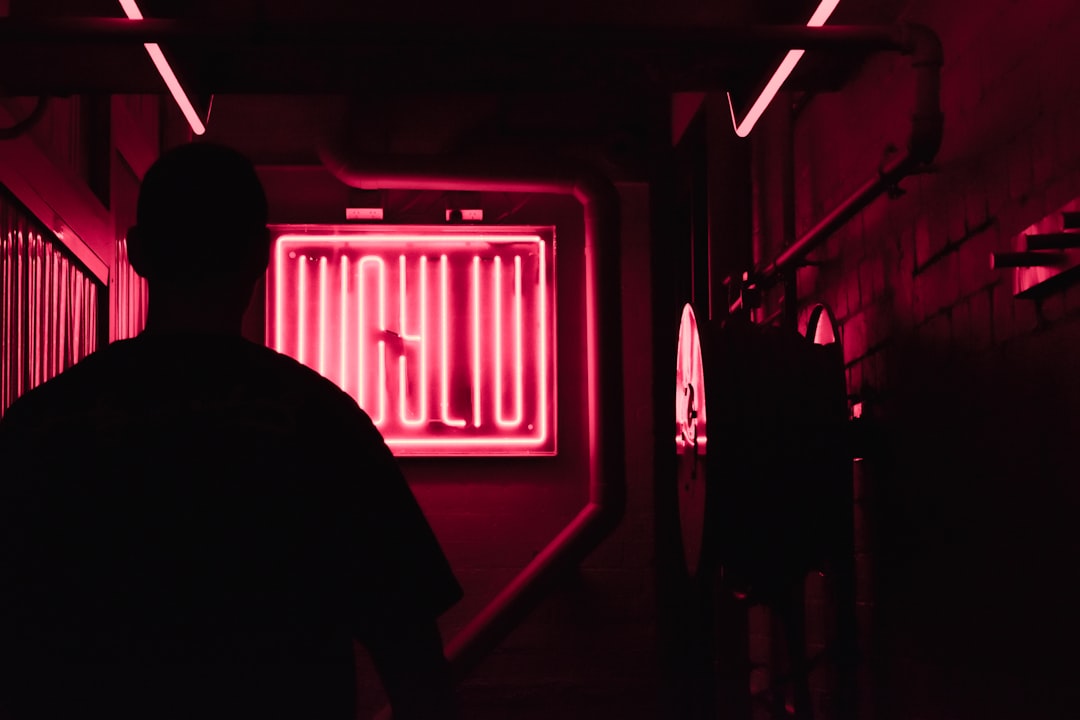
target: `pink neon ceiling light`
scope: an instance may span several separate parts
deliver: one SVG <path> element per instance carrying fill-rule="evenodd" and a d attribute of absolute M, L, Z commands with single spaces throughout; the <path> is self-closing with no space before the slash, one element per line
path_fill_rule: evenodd
<path fill-rule="evenodd" d="M 735 132 L 740 137 L 747 137 L 757 122 L 805 53 L 804 49 L 792 49 L 787 53 L 746 115 L 741 122 L 737 119 L 730 92 L 727 95 Z M 839 4 L 839 0 L 822 0 L 805 26 L 810 27 L 822 27 Z"/>
<path fill-rule="evenodd" d="M 205 133 L 206 127 L 180 83 L 172 68 L 157 43 L 145 43 L 144 47 L 182 113 L 189 124 L 194 134 L 201 135 Z M 135 0 L 119 0 L 119 4 L 128 18 L 134 20 L 142 20 L 144 17 Z"/>

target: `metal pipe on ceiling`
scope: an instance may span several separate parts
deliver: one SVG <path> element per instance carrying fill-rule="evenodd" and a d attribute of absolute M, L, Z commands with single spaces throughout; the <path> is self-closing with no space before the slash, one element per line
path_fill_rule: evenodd
<path fill-rule="evenodd" d="M 885 164 L 853 193 L 819 221 L 806 233 L 773 260 L 749 275 L 761 288 L 776 284 L 783 274 L 799 267 L 808 255 L 849 220 L 882 194 L 896 187 L 903 178 L 928 166 L 933 160 L 941 144 L 943 132 L 943 116 L 940 103 L 940 72 L 943 62 L 943 52 L 940 39 L 930 28 L 916 24 L 900 26 L 896 34 L 896 45 L 903 54 L 912 55 L 912 66 L 915 71 L 915 95 L 911 129 L 904 155 Z M 743 304 L 740 298 L 729 306 L 729 312 L 734 313 L 742 309 Z"/>
<path fill-rule="evenodd" d="M 342 20 L 332 21 L 292 20 L 222 20 L 132 19 L 95 17 L 0 17 L 0 42 L 8 44 L 73 43 L 104 44 L 162 42 L 203 43 L 217 41 L 233 44 L 344 44 L 373 48 L 456 47 L 489 51 L 501 48 L 521 52 L 523 44 L 563 51 L 604 49 L 609 52 L 642 52 L 678 50 L 682 52 L 714 54 L 753 49 L 788 49 L 875 50 L 896 46 L 895 32 L 889 27 L 831 26 L 813 28 L 800 25 L 707 26 L 663 26 L 604 24 L 480 23 L 460 24 Z"/>

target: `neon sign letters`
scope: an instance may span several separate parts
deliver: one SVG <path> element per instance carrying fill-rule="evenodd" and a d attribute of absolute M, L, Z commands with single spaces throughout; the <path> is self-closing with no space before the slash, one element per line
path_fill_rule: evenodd
<path fill-rule="evenodd" d="M 351 395 L 370 416 L 396 455 L 555 454 L 553 340 L 554 279 L 551 229 L 526 228 L 455 229 L 409 227 L 277 226 L 268 287 L 267 344 L 315 369 Z"/>

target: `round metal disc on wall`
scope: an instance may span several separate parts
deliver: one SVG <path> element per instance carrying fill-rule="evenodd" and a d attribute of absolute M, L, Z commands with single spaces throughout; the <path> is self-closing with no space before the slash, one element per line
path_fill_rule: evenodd
<path fill-rule="evenodd" d="M 707 448 L 705 382 L 700 338 L 696 318 L 691 305 L 687 304 L 683 309 L 680 325 L 676 364 L 675 403 L 675 435 L 679 511 L 683 552 L 687 569 L 691 576 L 696 576 L 700 566 L 704 539 L 707 484 Z"/>
<path fill-rule="evenodd" d="M 840 339 L 835 318 L 831 310 L 823 304 L 818 304 L 812 310 L 808 317 L 804 335 L 816 345 L 827 345 L 835 343 Z"/>

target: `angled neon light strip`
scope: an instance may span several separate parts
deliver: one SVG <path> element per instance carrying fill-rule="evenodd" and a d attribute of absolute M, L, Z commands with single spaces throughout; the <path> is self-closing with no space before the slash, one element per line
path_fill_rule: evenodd
<path fill-rule="evenodd" d="M 158 72 L 191 128 L 194 134 L 201 135 L 205 134 L 206 128 L 171 67 L 157 43 L 145 43 L 144 47 Z M 134 20 L 143 20 L 144 16 L 134 0 L 119 0 L 119 4 L 128 18 Z"/>
<path fill-rule="evenodd" d="M 736 116 L 730 93 L 727 93 L 734 128 L 737 135 L 741 137 L 747 137 L 757 122 L 805 53 L 804 49 L 791 49 L 786 55 L 744 118 L 740 123 Z M 819 27 L 823 26 L 837 6 L 840 0 L 822 0 L 806 25 L 808 27 Z"/>

